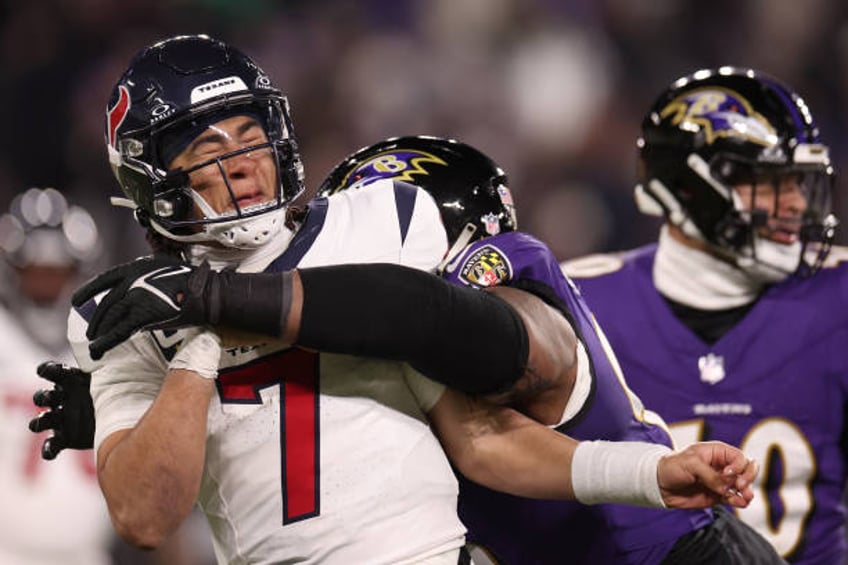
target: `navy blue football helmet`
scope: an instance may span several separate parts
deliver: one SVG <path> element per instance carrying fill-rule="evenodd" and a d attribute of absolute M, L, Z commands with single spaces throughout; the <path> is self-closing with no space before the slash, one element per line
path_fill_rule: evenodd
<path fill-rule="evenodd" d="M 304 190 L 303 170 L 286 98 L 273 85 L 270 77 L 248 57 L 227 44 L 203 35 L 173 37 L 146 48 L 136 55 L 113 89 L 106 113 L 106 140 L 110 163 L 123 191 L 130 200 L 118 203 L 133 207 L 139 220 L 165 236 L 180 241 L 216 241 L 232 247 L 254 247 L 263 243 L 279 228 L 286 205 Z M 169 163 L 199 132 L 212 123 L 240 114 L 255 118 L 266 132 L 267 142 L 221 155 L 185 170 L 169 170 Z M 243 153 L 263 149 L 272 153 L 277 170 L 276 199 L 257 206 L 240 208 L 224 173 L 222 162 Z M 233 202 L 233 212 L 212 214 L 189 184 L 189 172 L 212 165 L 218 167 L 227 184 Z"/>
<path fill-rule="evenodd" d="M 471 242 L 491 235 L 516 230 L 518 223 L 506 173 L 490 158 L 470 145 L 455 140 L 430 136 L 408 136 L 390 138 L 359 150 L 346 158 L 331 171 L 318 190 L 318 196 L 327 196 L 343 190 L 360 188 L 380 179 L 389 179 L 411 183 L 420 187 L 432 195 L 440 210 L 451 248 L 443 265 Z"/>
<path fill-rule="evenodd" d="M 674 82 L 657 99 L 645 117 L 637 145 L 640 152 L 639 183 L 636 188 L 637 202 L 643 212 L 662 216 L 689 235 L 704 240 L 718 253 L 745 269 L 759 272 L 768 279 L 779 280 L 793 272 L 809 276 L 819 268 L 830 249 L 838 222 L 830 212 L 833 186 L 833 170 L 827 146 L 821 143 L 818 128 L 807 105 L 797 94 L 773 77 L 750 69 L 724 67 L 713 70 L 702 70 Z M 776 205 L 780 179 L 795 178 L 807 206 L 799 218 L 779 218 L 777 204 L 772 214 L 750 202 L 742 202 L 734 186 L 773 183 Z M 777 244 L 760 235 L 778 225 L 785 229 L 791 222 L 799 240 L 791 245 Z"/>

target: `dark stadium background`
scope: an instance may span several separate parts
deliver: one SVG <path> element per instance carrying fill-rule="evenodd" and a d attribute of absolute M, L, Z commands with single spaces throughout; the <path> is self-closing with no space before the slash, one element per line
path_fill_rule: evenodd
<path fill-rule="evenodd" d="M 629 248 L 654 238 L 657 222 L 639 215 L 633 205 L 634 144 L 641 118 L 655 95 L 673 79 L 701 67 L 729 64 L 757 67 L 781 78 L 801 92 L 815 114 L 839 168 L 848 170 L 848 3 L 835 0 L 714 0 L 708 3 L 667 0 L 366 0 L 354 1 L 284 0 L 121 0 L 3 0 L 0 7 L 0 113 L 4 135 L 0 136 L 0 206 L 6 207 L 15 193 L 30 186 L 54 186 L 90 208 L 107 234 L 114 231 L 128 236 L 107 238 L 116 261 L 144 251 L 139 235 L 122 212 L 108 214 L 107 196 L 118 191 L 108 169 L 102 139 L 102 116 L 111 86 L 132 53 L 148 42 L 174 34 L 205 32 L 233 42 L 258 60 L 289 96 L 306 164 L 309 187 L 314 189 L 333 164 L 350 151 L 390 135 L 424 133 L 453 136 L 482 147 L 509 169 L 523 228 L 545 239 L 562 259 L 593 251 Z M 848 222 L 848 198 L 839 195 L 836 208 Z M 848 242 L 845 228 L 838 241 Z"/>

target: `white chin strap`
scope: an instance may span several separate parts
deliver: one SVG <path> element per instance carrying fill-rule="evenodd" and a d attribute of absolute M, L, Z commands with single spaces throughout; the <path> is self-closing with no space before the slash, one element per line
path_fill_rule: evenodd
<path fill-rule="evenodd" d="M 451 261 L 459 256 L 461 252 L 465 250 L 476 231 L 478 227 L 468 222 L 464 227 L 462 231 L 441 262 L 437 265 L 436 270 L 437 274 L 442 274 L 446 268 L 448 273 L 453 272 L 457 266 L 457 263 L 451 264 Z"/>
<path fill-rule="evenodd" d="M 657 217 L 666 217 L 668 222 L 680 228 L 687 236 L 699 239 L 704 239 L 700 231 L 691 220 L 686 212 L 668 188 L 658 179 L 651 179 L 648 184 L 649 191 L 641 184 L 635 186 L 634 195 L 638 210 L 644 214 Z"/>

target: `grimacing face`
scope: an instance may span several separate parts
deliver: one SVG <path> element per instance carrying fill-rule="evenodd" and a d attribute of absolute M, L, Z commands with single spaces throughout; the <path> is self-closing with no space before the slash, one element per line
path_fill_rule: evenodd
<path fill-rule="evenodd" d="M 803 176 L 798 174 L 785 174 L 778 176 L 765 176 L 756 178 L 753 184 L 747 183 L 734 185 L 734 189 L 746 210 L 759 210 L 767 214 L 767 224 L 759 227 L 757 233 L 761 236 L 777 243 L 789 245 L 798 241 L 802 217 L 808 206 L 808 202 L 803 182 Z"/>
<path fill-rule="evenodd" d="M 270 201 L 276 198 L 277 177 L 271 147 L 262 147 L 255 150 L 212 163 L 189 173 L 190 185 L 218 214 L 235 212 L 235 202 L 242 211 L 247 207 Z M 267 136 L 262 126 L 255 118 L 245 115 L 237 115 L 214 123 L 194 138 L 184 150 L 173 159 L 168 168 L 187 170 L 224 154 L 268 142 Z M 195 210 L 199 218 L 204 216 L 201 211 Z M 233 191 L 231 196 L 227 183 Z"/>

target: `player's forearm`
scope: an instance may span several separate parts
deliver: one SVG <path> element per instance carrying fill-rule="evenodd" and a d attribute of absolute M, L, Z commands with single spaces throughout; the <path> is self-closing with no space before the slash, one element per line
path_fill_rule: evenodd
<path fill-rule="evenodd" d="M 576 500 L 585 504 L 615 503 L 649 507 L 704 508 L 723 503 L 745 508 L 753 497 L 750 485 L 758 470 L 738 449 L 725 445 L 717 447 L 698 444 L 679 454 L 662 445 L 639 442 L 577 441 L 513 412 L 490 412 L 491 422 L 477 427 L 478 436 L 466 444 L 466 454 L 454 458 L 454 463 L 468 478 L 493 489 L 528 498 Z M 455 446 L 447 452 L 453 457 L 456 453 Z"/>
<path fill-rule="evenodd" d="M 157 547 L 175 530 L 189 513 L 197 497 L 204 463 L 208 408 L 214 389 L 214 381 L 201 378 L 189 371 L 176 369 L 168 374 L 159 395 L 145 415 L 134 429 L 112 435 L 105 440 L 98 451 L 98 471 L 100 484 L 106 498 L 114 526 L 121 537 L 136 546 L 147 548 Z"/>
<path fill-rule="evenodd" d="M 227 272 L 209 277 L 213 282 L 204 293 L 205 301 L 215 306 L 209 308 L 212 322 L 228 343 L 233 343 L 231 329 L 279 338 L 283 341 L 326 352 L 405 361 L 429 378 L 465 392 L 480 394 L 502 392 L 509 389 L 524 373 L 528 361 L 530 345 L 527 331 L 519 313 L 505 300 L 473 289 L 455 286 L 429 273 L 394 264 L 353 264 L 302 269 L 288 272 L 251 274 Z"/>
<path fill-rule="evenodd" d="M 570 473 L 571 457 L 577 444 L 575 440 L 554 431 L 509 408 L 496 406 L 478 398 L 473 398 L 448 389 L 428 414 L 432 425 L 450 459 L 466 477 L 491 489 L 529 498 L 562 499 L 573 500 Z"/>
<path fill-rule="evenodd" d="M 578 442 L 515 411 L 447 390 L 427 414 L 449 457 L 466 477 L 489 488 L 528 498 L 576 500 L 586 503 L 619 503 L 660 507 L 664 505 L 657 478 L 658 460 L 669 451 L 666 446 L 632 442 Z M 685 503 L 698 508 L 710 505 L 707 499 L 693 500 L 689 495 Z"/>
<path fill-rule="evenodd" d="M 332 266 L 298 270 L 299 284 L 302 288 L 302 308 L 300 326 L 295 344 L 323 351 L 352 355 L 405 361 L 430 379 L 473 395 L 508 391 L 523 374 L 528 362 L 530 347 L 528 333 L 518 312 L 505 300 L 478 290 L 457 286 L 425 272 L 394 264 L 369 264 Z"/>
<path fill-rule="evenodd" d="M 74 307 L 85 309 L 98 293 L 110 291 L 95 307 L 86 332 L 92 359 L 97 359 L 142 329 L 208 326 L 273 337 L 325 352 L 405 361 L 430 378 L 457 389 L 478 395 L 507 391 L 524 373 L 529 358 L 529 335 L 519 313 L 505 301 L 490 294 L 456 286 L 420 270 L 393 264 L 339 265 L 276 273 L 213 272 L 206 262 L 197 267 L 173 264 L 173 260 L 150 256 L 104 272 L 74 294 Z"/>
<path fill-rule="evenodd" d="M 507 429 L 480 437 L 474 443 L 474 463 L 463 473 L 474 481 L 493 489 L 528 498 L 571 500 L 575 499 L 570 473 L 572 456 L 578 442 L 567 436 L 558 433 L 513 411 L 510 415 L 500 417 L 513 421 Z"/>

